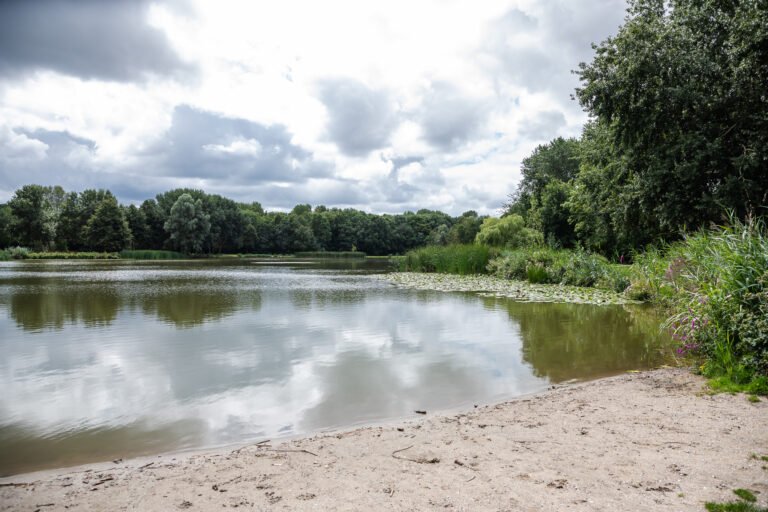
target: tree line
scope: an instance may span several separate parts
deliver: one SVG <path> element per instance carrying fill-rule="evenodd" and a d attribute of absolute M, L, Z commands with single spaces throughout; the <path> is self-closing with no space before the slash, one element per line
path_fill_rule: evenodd
<path fill-rule="evenodd" d="M 582 63 L 576 72 L 582 83 L 574 95 L 591 118 L 578 139 L 558 138 L 538 147 L 522 164 L 522 181 L 507 203 L 505 215 L 519 215 L 527 226 L 541 232 L 548 244 L 569 247 L 577 245 L 612 256 L 625 255 L 651 244 L 679 239 L 682 231 L 723 222 L 728 212 L 742 219 L 766 214 L 768 203 L 768 7 L 767 1 L 677 0 L 637 0 L 631 2 L 625 22 L 616 35 L 594 46 L 595 56 L 591 63 Z"/>
<path fill-rule="evenodd" d="M 266 212 L 258 202 L 239 203 L 219 195 L 191 189 L 175 189 L 146 200 L 140 205 L 121 205 L 109 190 L 85 190 L 81 192 L 67 192 L 59 186 L 32 185 L 19 188 L 8 203 L 0 206 L 0 247 L 23 246 L 38 250 L 83 251 L 119 251 L 125 249 L 166 249 L 191 254 L 250 253 L 265 254 L 286 254 L 307 251 L 361 251 L 371 255 L 401 254 L 413 248 L 429 244 L 472 243 L 484 219 L 472 210 L 457 217 L 426 209 L 395 215 L 376 215 L 353 209 L 343 209 L 303 204 L 295 206 L 291 212 Z"/>

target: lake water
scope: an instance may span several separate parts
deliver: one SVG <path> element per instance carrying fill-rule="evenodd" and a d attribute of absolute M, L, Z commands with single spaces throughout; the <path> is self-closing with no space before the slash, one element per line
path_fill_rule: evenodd
<path fill-rule="evenodd" d="M 636 307 L 522 303 L 470 294 L 403 290 L 371 276 L 388 270 L 386 261 L 201 260 L 176 262 L 77 261 L 0 263 L 0 475 L 88 462 L 187 449 L 198 449 L 412 416 L 414 411 L 465 407 L 543 390 L 554 383 L 589 379 L 657 365 L 666 361 L 666 340 L 658 334 L 658 324 L 649 308 Z"/>

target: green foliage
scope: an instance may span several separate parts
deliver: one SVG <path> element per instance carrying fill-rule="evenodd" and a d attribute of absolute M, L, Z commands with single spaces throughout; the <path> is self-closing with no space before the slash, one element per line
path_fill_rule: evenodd
<path fill-rule="evenodd" d="M 768 104 L 764 93 L 768 88 L 768 9 L 763 1 L 724 2 L 717 0 L 681 0 L 666 4 L 658 0 L 632 0 L 627 18 L 617 34 L 596 46 L 593 62 L 579 65 L 582 87 L 576 91 L 581 104 L 596 121 L 602 151 L 582 168 L 591 175 L 576 180 L 578 194 L 572 210 L 577 229 L 589 247 L 596 243 L 613 245 L 622 251 L 660 239 L 677 239 L 681 227 L 695 228 L 720 219 L 723 206 L 732 209 L 740 219 L 764 206 L 768 197 Z M 589 183 L 587 190 L 580 190 L 583 183 Z"/>
<path fill-rule="evenodd" d="M 14 243 L 14 239 L 12 231 L 13 223 L 14 222 L 11 207 L 3 203 L 0 207 L 0 248 L 4 247 L 8 247 Z"/>
<path fill-rule="evenodd" d="M 569 219 L 569 212 L 566 205 L 571 193 L 570 183 L 579 173 L 578 141 L 574 139 L 564 139 L 560 136 L 548 144 L 538 146 L 531 155 L 523 160 L 521 170 L 523 178 L 515 193 L 511 195 L 504 217 L 518 215 L 524 219 L 527 226 L 541 232 L 544 238 L 551 241 L 551 246 L 570 247 L 575 244 L 575 234 Z"/>
<path fill-rule="evenodd" d="M 475 238 L 475 243 L 481 245 L 486 245 L 491 247 L 506 248 L 512 249 L 517 248 L 541 245 L 543 241 L 541 233 L 526 227 L 525 222 L 521 216 L 517 215 L 509 215 L 500 219 L 490 217 L 485 219 L 482 224 L 480 229 Z"/>
<path fill-rule="evenodd" d="M 39 185 L 26 185 L 17 191 L 8 203 L 12 217 L 12 230 L 16 239 L 21 240 L 35 248 L 48 247 L 55 235 L 55 224 L 52 219 L 53 209 L 50 203 L 46 198 L 46 188 Z"/>
<path fill-rule="evenodd" d="M 0 261 L 8 261 L 13 259 L 12 255 L 11 255 L 10 251 L 6 250 L 0 250 Z"/>
<path fill-rule="evenodd" d="M 745 501 L 754 503 L 758 500 L 755 495 L 751 491 L 744 489 L 737 489 L 733 490 L 734 494 Z"/>
<path fill-rule="evenodd" d="M 17 247 L 11 247 L 6 250 L 10 255 L 14 259 L 27 259 L 30 253 L 29 249 L 25 247 L 15 246 Z"/>
<path fill-rule="evenodd" d="M 101 202 L 85 226 L 84 235 L 89 247 L 98 251 L 107 252 L 118 252 L 127 246 L 131 239 L 131 232 L 115 197 L 109 197 Z"/>
<path fill-rule="evenodd" d="M 399 261 L 400 270 L 418 272 L 437 272 L 457 274 L 462 275 L 484 273 L 490 260 L 498 254 L 498 250 L 482 245 L 450 245 L 446 246 L 430 246 L 410 251 Z"/>
<path fill-rule="evenodd" d="M 184 192 L 176 201 L 170 209 L 170 214 L 163 227 L 168 232 L 172 245 L 180 251 L 187 254 L 201 254 L 204 242 L 210 230 L 210 217 L 203 210 L 201 199 L 194 200 L 190 194 Z"/>
<path fill-rule="evenodd" d="M 712 502 L 706 502 L 705 507 L 708 512 L 768 512 L 768 508 L 759 507 L 752 504 L 741 501 L 739 502 L 732 502 L 723 504 L 719 504 Z"/>
<path fill-rule="evenodd" d="M 120 252 L 120 258 L 126 259 L 147 260 L 168 260 L 185 259 L 184 255 L 178 252 L 161 250 L 124 250 Z"/>

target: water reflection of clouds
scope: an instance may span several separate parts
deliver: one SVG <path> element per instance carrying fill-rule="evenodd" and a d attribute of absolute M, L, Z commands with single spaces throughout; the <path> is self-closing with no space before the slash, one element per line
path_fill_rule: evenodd
<path fill-rule="evenodd" d="M 175 281 L 114 287 L 117 309 L 111 322 L 90 322 L 94 300 L 72 300 L 73 288 L 53 286 L 48 297 L 39 300 L 71 303 L 42 310 L 32 317 L 38 326 L 53 311 L 66 310 L 78 320 L 54 329 L 24 330 L 29 313 L 13 312 L 13 293 L 0 295 L 0 329 L 10 334 L 0 342 L 5 356 L 0 362 L 0 449 L 6 441 L 2 431 L 22 427 L 24 435 L 45 437 L 63 433 L 73 437 L 100 429 L 139 429 L 167 437 L 167 430 L 180 428 L 176 448 L 238 442 L 256 437 L 301 432 L 407 415 L 416 408 L 443 408 L 541 390 L 552 376 L 570 375 L 590 365 L 589 353 L 595 346 L 624 365 L 642 349 L 622 350 L 615 340 L 627 335 L 627 316 L 587 307 L 572 308 L 549 305 L 513 305 L 468 294 L 450 294 L 397 289 L 361 276 L 338 279 L 332 274 L 313 274 L 303 269 L 289 279 L 282 267 L 263 288 L 255 289 L 256 277 L 244 282 L 217 282 L 200 273 L 203 283 Z M 608 325 L 606 336 L 593 340 L 598 325 Z M 301 289 L 292 288 L 298 279 Z"/>
<path fill-rule="evenodd" d="M 461 309 L 479 309 L 461 298 L 431 303 L 417 312 L 406 295 L 395 299 L 381 295 L 365 300 L 337 304 L 318 311 L 296 312 L 284 293 L 275 297 L 266 297 L 262 310 L 240 310 L 224 322 L 212 321 L 192 331 L 165 330 L 133 313 L 102 329 L 71 327 L 71 341 L 58 346 L 53 336 L 38 336 L 33 352 L 13 350 L 3 364 L 2 381 L 7 393 L 0 400 L 4 424 L 22 424 L 42 435 L 95 427 L 142 423 L 152 428 L 183 419 L 197 419 L 208 426 L 208 442 L 259 433 L 271 436 L 286 428 L 305 430 L 363 420 L 407 414 L 413 407 L 475 399 L 478 393 L 502 393 L 506 384 L 488 387 L 485 381 L 489 363 L 504 368 L 504 373 L 531 373 L 519 361 L 519 345 L 499 345 L 490 357 L 473 347 L 478 322 L 482 322 L 484 337 L 506 339 L 510 330 L 505 315 L 490 313 L 470 324 Z M 351 418 L 337 417 L 338 404 Z M 445 381 L 437 388 L 424 380 Z M 42 366 L 57 368 L 41 374 Z"/>

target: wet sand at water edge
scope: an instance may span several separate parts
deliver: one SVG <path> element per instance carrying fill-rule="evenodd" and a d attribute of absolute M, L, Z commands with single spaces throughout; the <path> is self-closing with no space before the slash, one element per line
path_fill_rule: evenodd
<path fill-rule="evenodd" d="M 221 510 L 228 507 L 250 510 L 432 510 L 464 511 L 645 510 L 703 511 L 705 501 L 732 501 L 734 488 L 750 489 L 764 508 L 768 501 L 768 462 L 759 458 L 768 455 L 768 399 L 751 404 L 745 395 L 709 395 L 702 388 L 705 380 L 681 368 L 667 368 L 560 387 L 542 394 L 460 412 L 433 413 L 382 426 L 371 426 L 288 441 L 276 441 L 203 453 L 166 455 L 19 475 L 0 480 L 0 510 L 53 512 L 63 510 Z"/>

